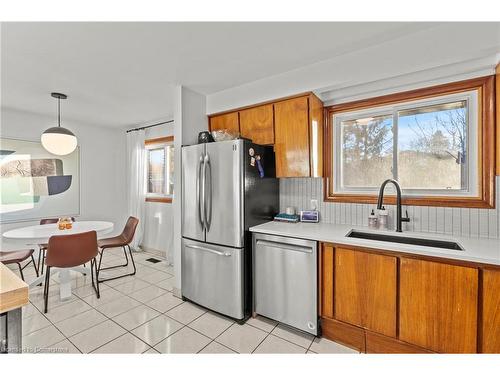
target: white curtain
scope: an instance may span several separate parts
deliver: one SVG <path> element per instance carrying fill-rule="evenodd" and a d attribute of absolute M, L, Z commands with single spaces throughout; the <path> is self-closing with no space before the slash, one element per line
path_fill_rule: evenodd
<path fill-rule="evenodd" d="M 136 251 L 140 251 L 139 245 L 142 243 L 145 225 L 145 206 L 146 184 L 146 153 L 144 145 L 145 137 L 145 130 L 138 130 L 127 133 L 127 141 L 128 171 L 127 176 L 128 182 L 128 214 L 139 219 L 139 223 L 137 227 L 134 239 L 130 246 Z"/>

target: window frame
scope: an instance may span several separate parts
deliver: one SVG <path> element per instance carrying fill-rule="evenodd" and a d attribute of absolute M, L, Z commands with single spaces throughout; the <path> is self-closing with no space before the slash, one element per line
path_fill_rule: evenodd
<path fill-rule="evenodd" d="M 478 100 L 477 108 L 478 126 L 476 130 L 477 150 L 476 156 L 478 171 L 476 194 L 472 196 L 468 195 L 404 195 L 402 201 L 404 205 L 457 207 L 494 208 L 495 174 L 495 120 L 495 89 L 494 82 L 495 76 L 488 76 L 419 89 L 325 107 L 326 124 L 325 129 L 325 160 L 324 201 L 329 202 L 358 203 L 373 204 L 377 202 L 378 193 L 368 192 L 335 192 L 335 184 L 337 176 L 334 163 L 334 156 L 338 158 L 339 154 L 333 154 L 337 146 L 333 137 L 336 125 L 333 120 L 334 116 L 346 112 L 369 110 L 376 112 L 384 107 L 402 105 L 421 100 L 438 99 L 443 96 L 464 93 L 475 90 Z M 388 204 L 395 204 L 395 195 L 387 195 L 384 201 Z M 469 168 L 473 168 L 472 162 Z"/>
<path fill-rule="evenodd" d="M 146 153 L 146 170 L 145 183 L 146 187 L 145 200 L 146 202 L 167 203 L 172 203 L 173 198 L 173 194 L 163 194 L 151 193 L 147 192 L 147 188 L 149 172 L 149 155 L 148 151 L 151 150 L 162 148 L 166 151 L 167 147 L 173 146 L 174 140 L 173 136 L 154 138 L 145 140 L 144 144 Z M 165 168 L 167 168 L 167 162 L 168 160 L 167 155 L 165 155 Z M 167 176 L 167 172 L 165 170 L 165 177 Z"/>

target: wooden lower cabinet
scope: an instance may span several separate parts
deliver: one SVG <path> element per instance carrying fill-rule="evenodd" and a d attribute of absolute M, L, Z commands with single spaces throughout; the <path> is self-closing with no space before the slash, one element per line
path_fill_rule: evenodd
<path fill-rule="evenodd" d="M 480 349 L 481 353 L 500 353 L 500 270 L 494 270 L 486 269 L 482 271 L 482 293 L 481 304 L 482 318 Z"/>
<path fill-rule="evenodd" d="M 366 352 L 365 345 L 365 333 L 363 329 L 349 324 L 332 319 L 326 318 L 322 318 L 321 323 L 323 336 L 329 339 L 362 352 Z"/>
<path fill-rule="evenodd" d="M 392 337 L 396 337 L 396 304 L 397 282 L 397 258 L 337 247 L 335 251 L 334 270 L 334 315 L 335 319 L 368 329 Z"/>
<path fill-rule="evenodd" d="M 327 338 L 368 353 L 500 353 L 500 268 L 492 267 L 484 268 L 476 264 L 437 261 L 432 258 L 414 256 L 373 249 L 369 249 L 322 243 L 319 261 L 319 307 L 323 335 Z"/>
<path fill-rule="evenodd" d="M 321 317 L 333 319 L 333 297 L 334 299 L 333 290 L 334 268 L 334 249 L 332 245 L 326 244 L 321 244 L 321 250 L 319 258 L 319 294 L 320 292 L 319 301 L 319 312 Z"/>
<path fill-rule="evenodd" d="M 477 353 L 478 269 L 416 259 L 401 258 L 400 271 L 399 339 L 406 342 L 438 352 L 449 353 Z"/>
<path fill-rule="evenodd" d="M 408 353 L 412 353 L 416 354 L 421 353 L 433 353 L 432 351 L 413 345 L 406 343 L 391 337 L 389 337 L 372 332 L 366 330 L 365 335 L 365 347 L 367 353 L 377 353 L 381 354 L 390 353 L 399 354 Z"/>

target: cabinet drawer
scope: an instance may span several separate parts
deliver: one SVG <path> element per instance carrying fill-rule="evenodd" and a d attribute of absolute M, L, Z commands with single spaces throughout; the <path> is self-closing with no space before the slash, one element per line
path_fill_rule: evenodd
<path fill-rule="evenodd" d="M 244 319 L 243 291 L 244 292 L 243 250 L 234 248 L 208 244 L 183 238 L 181 259 L 182 267 L 182 292 L 183 296 L 220 313 L 238 319 Z"/>

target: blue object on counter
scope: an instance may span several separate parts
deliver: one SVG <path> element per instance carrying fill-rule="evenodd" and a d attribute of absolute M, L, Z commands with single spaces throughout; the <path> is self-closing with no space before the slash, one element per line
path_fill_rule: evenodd
<path fill-rule="evenodd" d="M 286 222 L 295 223 L 299 222 L 299 216 L 297 215 L 291 215 L 284 213 L 280 213 L 274 217 L 274 220 L 277 221 Z"/>
<path fill-rule="evenodd" d="M 264 176 L 264 170 L 260 161 L 260 158 L 256 158 L 258 159 L 256 160 L 259 173 L 260 178 L 263 178 Z"/>

